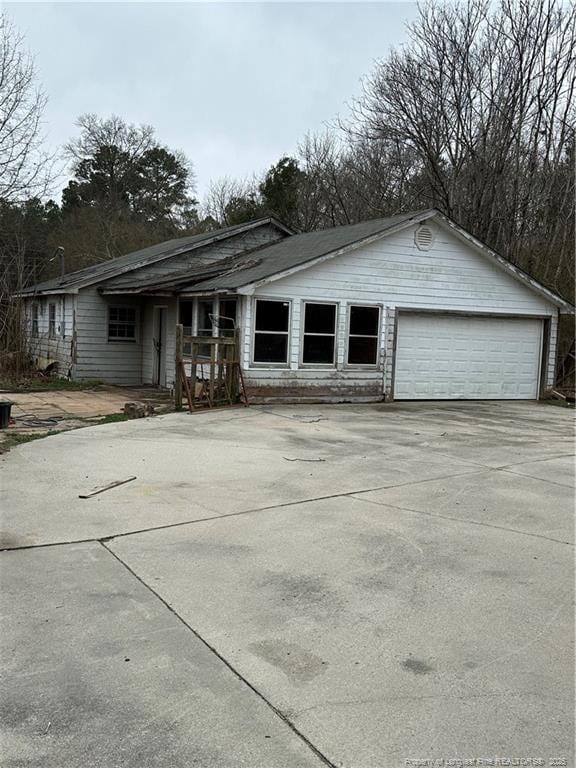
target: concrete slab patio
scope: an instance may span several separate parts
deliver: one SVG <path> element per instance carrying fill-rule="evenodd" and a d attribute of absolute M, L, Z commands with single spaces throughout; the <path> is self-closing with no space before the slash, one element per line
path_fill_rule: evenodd
<path fill-rule="evenodd" d="M 109 385 L 100 385 L 96 387 L 84 390 L 62 390 L 2 392 L 1 397 L 12 402 L 12 416 L 17 420 L 23 420 L 27 417 L 68 417 L 75 416 L 87 418 L 119 413 L 126 402 L 135 400 L 149 402 L 154 405 L 165 407 L 171 401 L 169 393 L 152 387 L 131 388 L 127 387 L 116 387 Z"/>
<path fill-rule="evenodd" d="M 96 424 L 103 418 L 111 416 L 121 416 L 125 403 L 136 401 L 151 405 L 157 413 L 173 411 L 173 400 L 169 392 L 153 387 L 128 388 L 109 385 L 98 385 L 83 390 L 10 391 L 6 390 L 0 391 L 0 399 L 12 402 L 11 416 L 14 421 L 7 429 L 0 430 L 0 453 L 11 446 L 14 437 L 46 434 L 58 431 L 65 431 L 92 424 Z"/>
<path fill-rule="evenodd" d="M 573 761 L 573 595 L 574 489 L 573 411 L 537 403 L 493 402 L 251 408 L 191 415 L 177 414 L 74 431 L 20 447 L 0 459 L 3 495 L 0 570 L 4 594 L 3 667 L 4 752 L 10 766 L 261 766 L 327 765 L 360 768 L 401 767 L 419 760 L 507 758 Z M 87 500 L 78 498 L 86 489 L 131 475 L 137 480 Z"/>

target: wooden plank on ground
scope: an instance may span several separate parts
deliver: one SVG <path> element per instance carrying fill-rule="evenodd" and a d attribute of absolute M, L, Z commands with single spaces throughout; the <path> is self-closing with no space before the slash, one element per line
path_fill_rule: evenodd
<path fill-rule="evenodd" d="M 103 492 L 122 485 L 132 481 L 136 479 L 136 476 L 132 476 L 122 480 L 117 480 L 110 483 L 102 487 L 96 488 L 89 492 L 85 494 L 79 494 L 79 498 L 83 499 L 87 499 Z"/>

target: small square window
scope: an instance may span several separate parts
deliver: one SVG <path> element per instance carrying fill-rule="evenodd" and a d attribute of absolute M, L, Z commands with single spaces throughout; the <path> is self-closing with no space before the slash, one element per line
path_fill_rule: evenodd
<path fill-rule="evenodd" d="M 116 306 L 110 306 L 109 311 L 108 336 L 108 341 L 136 341 L 136 333 L 137 311 L 136 307 Z"/>

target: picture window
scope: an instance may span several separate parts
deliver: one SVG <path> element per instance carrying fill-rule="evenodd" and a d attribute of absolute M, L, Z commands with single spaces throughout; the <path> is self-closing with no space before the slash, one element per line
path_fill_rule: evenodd
<path fill-rule="evenodd" d="M 304 309 L 304 328 L 302 362 L 306 364 L 334 364 L 335 354 L 336 324 L 336 304 L 306 303 Z"/>

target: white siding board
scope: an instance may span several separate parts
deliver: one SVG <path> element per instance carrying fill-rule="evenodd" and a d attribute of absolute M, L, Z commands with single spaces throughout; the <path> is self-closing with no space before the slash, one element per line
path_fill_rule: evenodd
<path fill-rule="evenodd" d="M 166 302 L 167 306 L 166 319 L 165 367 L 166 375 L 166 387 L 173 390 L 175 383 L 175 355 L 176 351 L 175 336 L 175 330 L 177 322 L 177 303 L 176 299 L 171 299 Z"/>
<path fill-rule="evenodd" d="M 139 300 L 123 297 L 102 297 L 95 288 L 81 290 L 77 297 L 76 319 L 77 329 L 77 360 L 75 368 L 75 379 L 100 379 L 114 384 L 125 385 L 139 385 L 142 381 L 142 318 L 140 313 L 140 326 L 137 342 L 108 342 L 108 306 L 121 304 L 140 307 Z"/>
<path fill-rule="evenodd" d="M 241 343 L 240 358 L 244 369 L 248 368 L 250 364 L 251 336 L 252 320 L 252 304 L 251 297 L 240 297 L 240 313 Z"/>
<path fill-rule="evenodd" d="M 427 252 L 419 251 L 413 243 L 414 232 L 412 227 L 338 257 L 272 282 L 257 289 L 256 293 L 307 298 L 329 297 L 335 299 L 379 301 L 392 306 L 402 305 L 442 309 L 540 314 L 552 314 L 554 306 L 533 292 L 450 233 L 439 229 L 433 248 Z"/>
<path fill-rule="evenodd" d="M 151 302 L 144 302 L 141 309 L 142 347 L 142 384 L 153 384 L 154 370 L 153 337 L 153 311 Z"/>
<path fill-rule="evenodd" d="M 74 315 L 75 297 L 62 294 L 25 300 L 25 309 L 27 321 L 28 345 L 30 353 L 40 367 L 44 367 L 55 360 L 58 364 L 58 371 L 62 376 L 73 372 L 73 349 Z M 56 334 L 51 338 L 49 334 L 49 304 L 56 304 Z M 35 303 L 38 307 L 38 336 L 32 337 L 32 308 Z"/>
<path fill-rule="evenodd" d="M 557 345 L 558 337 L 558 316 L 556 313 L 551 319 L 549 345 L 549 351 L 545 379 L 545 386 L 550 387 L 554 386 L 556 375 Z"/>

